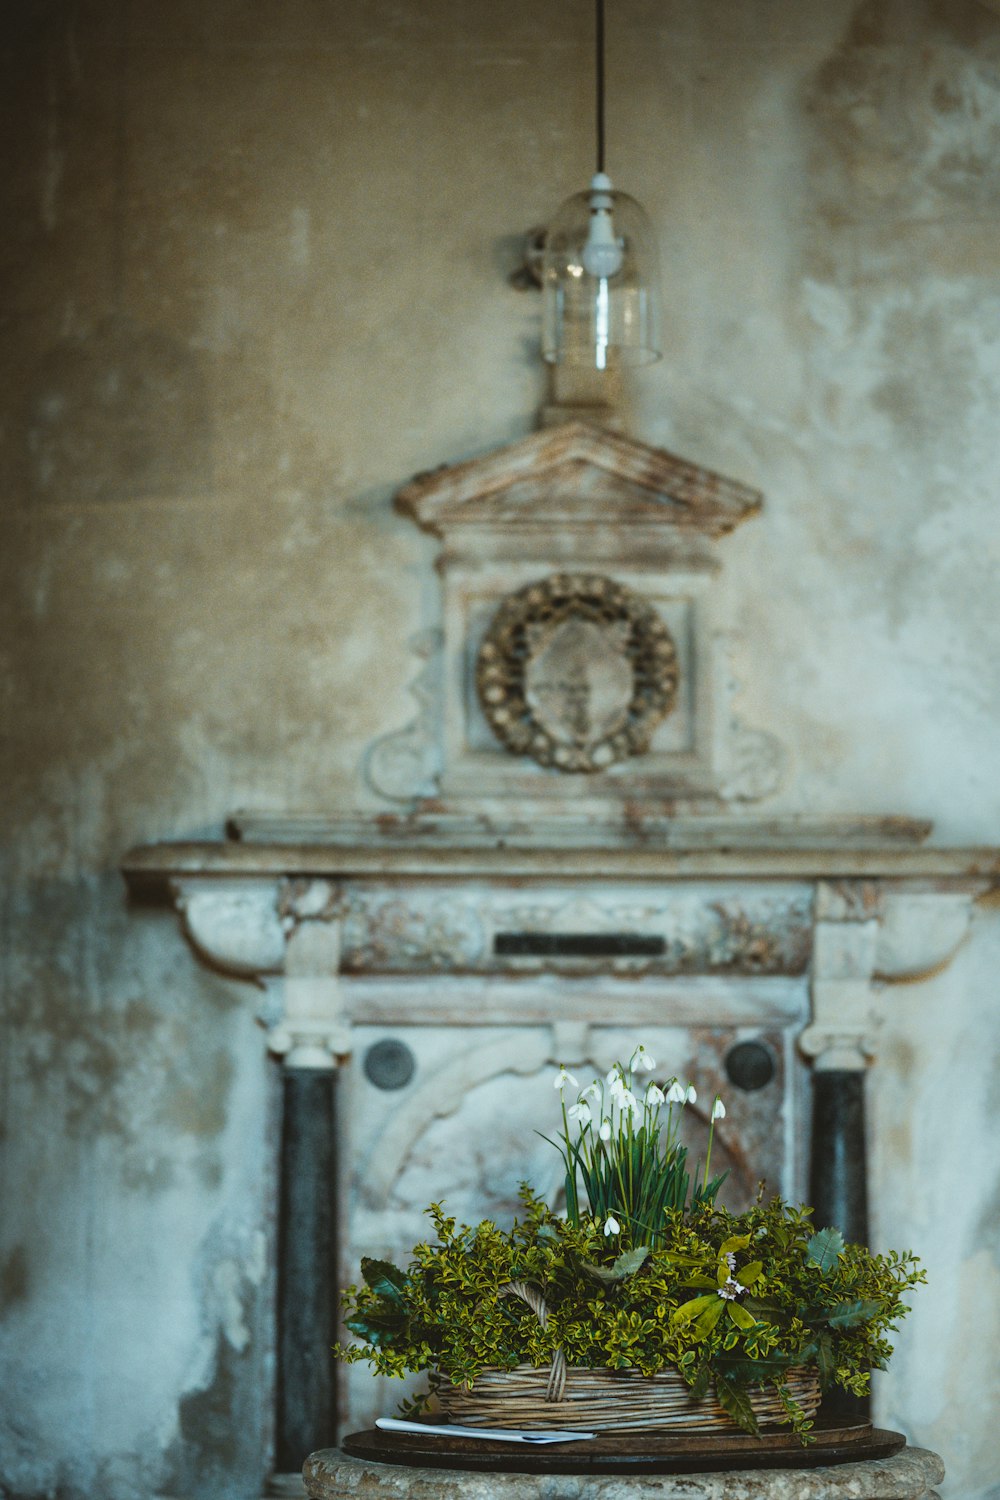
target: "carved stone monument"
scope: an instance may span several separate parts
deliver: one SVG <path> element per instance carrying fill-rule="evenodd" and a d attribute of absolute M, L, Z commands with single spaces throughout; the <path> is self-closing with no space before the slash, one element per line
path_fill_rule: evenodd
<path fill-rule="evenodd" d="M 703 1099 L 724 1091 L 731 1104 L 716 1144 L 736 1198 L 753 1197 L 758 1173 L 858 1241 L 867 1237 L 864 1085 L 885 1007 L 905 1004 L 908 983 L 945 965 L 964 939 L 976 903 L 1000 883 L 998 851 L 924 847 L 929 825 L 890 817 L 825 820 L 756 817 L 744 805 L 777 787 L 784 756 L 774 735 L 735 724 L 711 595 L 725 535 L 761 509 L 756 492 L 617 434 L 569 423 L 477 460 L 422 475 L 400 491 L 399 506 L 440 538 L 441 612 L 418 636 L 417 718 L 373 744 L 364 767 L 370 785 L 396 805 L 390 814 L 237 814 L 226 841 L 151 845 L 127 856 L 129 882 L 174 901 L 191 944 L 209 964 L 243 979 L 284 1077 L 278 1278 L 276 1456 L 283 1471 L 333 1442 L 337 1420 L 348 1431 L 395 1405 L 400 1390 L 380 1392 L 364 1371 L 335 1377 L 328 1354 L 337 1332 L 331 1257 L 351 1279 L 361 1253 L 399 1256 L 422 1235 L 422 1206 L 444 1192 L 459 1217 L 506 1217 L 523 1177 L 545 1187 L 553 1153 L 523 1131 L 550 1094 L 551 1063 L 604 1070 L 641 1034 L 667 1071 L 693 1078 Z M 925 1494 L 925 1489 L 872 1488 L 870 1494 Z"/>
<path fill-rule="evenodd" d="M 722 642 L 713 620 L 711 582 L 721 565 L 718 542 L 762 506 L 759 493 L 665 452 L 598 428 L 570 422 L 490 455 L 417 477 L 398 495 L 398 506 L 441 539 L 441 631 L 420 637 L 417 650 L 429 661 L 414 687 L 421 706 L 416 721 L 376 742 L 366 763 L 369 782 L 382 796 L 414 807 L 431 798 L 458 811 L 470 804 L 500 822 L 509 821 L 516 800 L 557 813 L 584 802 L 590 814 L 614 821 L 626 803 L 698 812 L 767 796 L 779 783 L 784 756 L 776 737 L 734 723 Z"/>

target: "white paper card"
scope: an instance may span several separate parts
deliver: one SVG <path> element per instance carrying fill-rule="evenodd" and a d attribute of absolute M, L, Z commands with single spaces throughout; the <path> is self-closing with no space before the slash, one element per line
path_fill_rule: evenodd
<path fill-rule="evenodd" d="M 376 1427 L 384 1430 L 427 1435 L 437 1435 L 531 1444 L 535 1445 L 579 1441 L 595 1438 L 595 1433 L 590 1431 L 546 1430 L 537 1432 L 494 1428 L 487 1429 L 453 1425 L 435 1425 L 392 1418 L 381 1417 L 376 1419 Z"/>

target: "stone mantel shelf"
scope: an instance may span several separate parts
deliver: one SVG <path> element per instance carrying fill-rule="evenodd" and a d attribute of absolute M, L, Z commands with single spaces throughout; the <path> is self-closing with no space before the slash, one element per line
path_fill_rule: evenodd
<path fill-rule="evenodd" d="M 483 1009 L 468 1002 L 475 982 L 490 987 L 489 1012 L 497 1025 L 525 1019 L 520 980 L 529 972 L 548 975 L 588 1025 L 580 986 L 605 973 L 629 989 L 632 1010 L 660 1006 L 665 984 L 675 1010 L 699 996 L 719 1016 L 724 983 L 756 1017 L 780 1009 L 808 969 L 811 1021 L 798 1038 L 799 1050 L 821 1070 L 864 1070 L 874 1055 L 885 983 L 911 982 L 938 972 L 965 942 L 976 904 L 1000 888 L 1000 848 L 940 848 L 924 843 L 929 825 L 900 819 L 642 820 L 635 825 L 546 820 L 501 831 L 489 821 L 425 815 L 422 820 L 241 816 L 225 840 L 153 844 L 132 850 L 122 868 L 137 899 L 172 902 L 195 951 L 219 971 L 256 981 L 274 1001 L 262 1014 L 271 1050 L 297 1067 L 333 1067 L 352 1052 L 351 1028 L 368 1016 L 414 1018 L 417 991 L 460 1026 Z M 439 982 L 447 975 L 459 981 L 457 995 L 445 996 Z M 539 996 L 539 1015 L 549 1015 L 550 999 Z"/>
<path fill-rule="evenodd" d="M 484 827 L 450 827 L 439 822 L 416 826 L 403 820 L 344 821 L 284 818 L 241 822 L 242 837 L 216 841 L 165 842 L 137 847 L 127 854 L 121 868 L 133 893 L 151 895 L 182 878 L 263 878 L 293 875 L 348 879 L 449 879 L 712 880 L 847 879 L 955 885 L 982 889 L 1000 885 L 1000 847 L 941 847 L 919 843 L 928 826 L 896 819 L 856 820 L 850 824 L 696 821 L 642 827 L 630 843 L 613 843 L 597 829 L 539 827 L 503 834 Z"/>

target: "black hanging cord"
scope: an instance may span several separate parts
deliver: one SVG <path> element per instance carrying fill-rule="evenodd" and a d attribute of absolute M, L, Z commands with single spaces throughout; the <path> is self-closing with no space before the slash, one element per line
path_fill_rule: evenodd
<path fill-rule="evenodd" d="M 604 0 L 595 0 L 596 11 L 595 24 L 596 117 L 597 172 L 603 173 L 605 169 L 605 115 L 604 40 Z"/>

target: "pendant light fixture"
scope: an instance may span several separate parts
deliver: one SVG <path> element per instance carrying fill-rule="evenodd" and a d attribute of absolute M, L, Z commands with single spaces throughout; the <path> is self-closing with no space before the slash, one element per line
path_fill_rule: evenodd
<path fill-rule="evenodd" d="M 548 228 L 542 260 L 543 318 L 542 353 L 546 362 L 602 370 L 649 363 L 661 357 L 659 302 L 659 268 L 655 238 L 647 216 L 636 200 L 616 190 L 605 171 L 604 0 L 595 0 L 596 170 L 588 190 L 566 199 Z"/>

